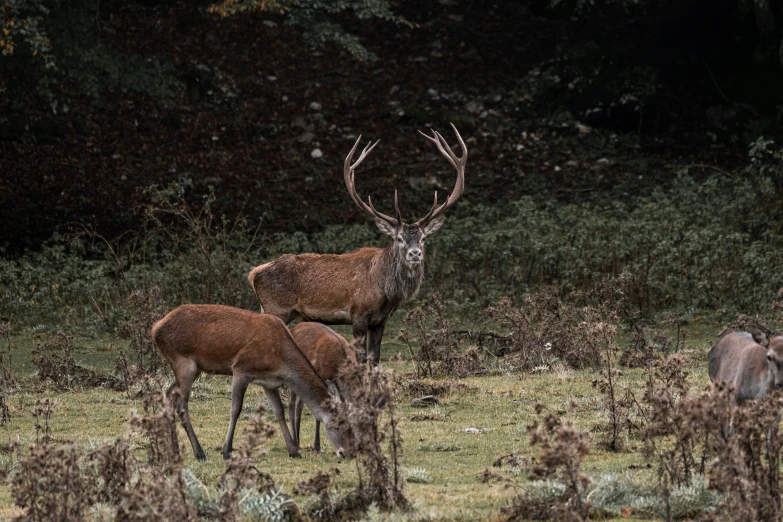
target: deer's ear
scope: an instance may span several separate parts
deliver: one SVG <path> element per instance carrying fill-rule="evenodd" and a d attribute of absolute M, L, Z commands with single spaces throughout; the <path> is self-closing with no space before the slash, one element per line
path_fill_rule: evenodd
<path fill-rule="evenodd" d="M 333 381 L 329 380 L 326 381 L 326 382 L 329 395 L 333 398 L 341 398 L 339 391 L 336 385 Z"/>
<path fill-rule="evenodd" d="M 424 237 L 426 237 L 432 233 L 433 233 L 440 229 L 443 224 L 445 220 L 445 216 L 437 217 L 431 221 L 424 227 L 423 232 Z"/>
<path fill-rule="evenodd" d="M 376 225 L 380 231 L 390 236 L 395 237 L 396 231 L 394 227 L 384 220 L 379 218 L 375 218 Z"/>

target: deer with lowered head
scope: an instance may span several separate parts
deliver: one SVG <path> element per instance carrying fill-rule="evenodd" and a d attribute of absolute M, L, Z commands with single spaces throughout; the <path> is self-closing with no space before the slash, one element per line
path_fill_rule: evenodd
<path fill-rule="evenodd" d="M 361 139 L 360 135 L 344 162 L 344 180 L 350 196 L 358 207 L 373 217 L 379 230 L 393 238 L 393 242 L 385 248 L 366 247 L 346 254 L 318 254 L 284 255 L 273 261 L 254 268 L 247 277 L 260 303 L 263 312 L 281 318 L 286 324 L 295 319 L 333 324 L 352 324 L 353 336 L 365 347 L 364 358 L 371 354 L 373 363 L 378 364 L 380 357 L 381 341 L 387 320 L 400 306 L 416 295 L 423 279 L 424 241 L 442 226 L 444 218 L 441 214 L 455 203 L 463 194 L 467 149 L 456 128 L 452 126 L 462 150 L 462 157 L 457 157 L 445 139 L 437 131 L 432 131 L 432 136 L 419 132 L 435 146 L 457 172 L 456 184 L 445 202 L 439 205 L 436 191 L 432 208 L 425 216 L 413 223 L 404 223 L 399 209 L 396 190 L 394 199 L 396 218 L 376 211 L 369 196 L 366 204 L 355 190 L 354 172 L 379 142 L 368 143 L 355 163 L 351 162 Z"/>
<path fill-rule="evenodd" d="M 356 362 L 356 355 L 354 350 L 342 336 L 327 326 L 320 323 L 310 322 L 302 322 L 293 327 L 290 331 L 296 343 L 322 378 L 328 382 L 334 380 L 337 376 L 338 370 L 345 361 Z M 295 392 L 291 391 L 289 399 L 289 417 L 291 421 L 292 429 L 291 434 L 296 444 L 301 445 L 300 433 L 301 419 L 304 402 L 297 396 Z M 316 453 L 320 453 L 320 422 L 316 417 L 313 449 Z"/>
<path fill-rule="evenodd" d="M 232 375 L 231 410 L 228 432 L 222 451 L 223 458 L 228 459 L 231 454 L 235 426 L 242 409 L 245 392 L 252 381 L 261 384 L 277 419 L 290 456 L 299 457 L 299 449 L 289 433 L 279 392 L 280 386 L 286 386 L 309 407 L 315 418 L 324 423 L 327 435 L 339 456 L 343 456 L 346 446 L 344 439 L 330 418 L 323 404 L 330 396 L 327 385 L 296 344 L 285 324 L 277 317 L 220 305 L 182 305 L 169 313 L 152 327 L 152 337 L 160 353 L 173 370 L 175 380 L 165 393 L 171 401 L 174 390 L 180 391 L 176 405 L 196 458 L 203 461 L 206 457 L 193 429 L 188 412 L 189 397 L 193 383 L 202 372 L 217 374 Z"/>
<path fill-rule="evenodd" d="M 721 337 L 708 353 L 709 378 L 714 383 L 722 382 L 733 388 L 737 403 L 760 398 L 773 389 L 783 389 L 783 336 L 774 336 L 770 338 L 766 333 L 732 332 Z"/>

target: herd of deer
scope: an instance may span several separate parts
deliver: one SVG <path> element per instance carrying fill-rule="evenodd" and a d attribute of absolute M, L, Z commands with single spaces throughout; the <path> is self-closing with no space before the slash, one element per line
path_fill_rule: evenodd
<path fill-rule="evenodd" d="M 354 351 L 342 337 L 323 324 L 352 324 L 354 340 L 365 349 L 361 356 L 377 364 L 380 358 L 381 341 L 387 320 L 401 305 L 416 295 L 423 279 L 424 240 L 443 225 L 444 218 L 441 214 L 461 197 L 463 192 L 467 148 L 456 128 L 452 125 L 463 154 L 458 158 L 441 134 L 424 135 L 457 171 L 457 181 L 447 200 L 438 206 L 437 191 L 430 212 L 414 223 L 403 223 L 395 190 L 394 202 L 396 217 L 377 212 L 369 196 L 366 204 L 355 191 L 354 172 L 379 142 L 369 143 L 353 164 L 353 158 L 360 141 L 360 136 L 344 161 L 344 180 L 353 201 L 363 210 L 373 216 L 379 230 L 395 240 L 385 248 L 363 248 L 347 254 L 315 254 L 285 255 L 251 270 L 248 280 L 258 299 L 262 314 L 220 305 L 181 305 L 152 326 L 152 337 L 160 353 L 173 370 L 175 381 L 166 392 L 167 400 L 174 401 L 197 460 L 205 460 L 205 454 L 192 427 L 188 411 L 188 403 L 192 385 L 201 372 L 232 376 L 231 413 L 229 428 L 222 452 L 224 460 L 230 457 L 235 426 L 242 409 L 245 392 L 251 382 L 261 385 L 278 422 L 290 456 L 299 456 L 299 431 L 302 408 L 306 404 L 316 420 L 315 451 L 320 450 L 319 423 L 324 423 L 327 436 L 340 457 L 348 453 L 348 443 L 329 417 L 323 403 L 337 390 L 329 381 L 346 358 L 355 358 Z M 289 415 L 293 428 L 289 431 L 279 390 L 283 385 L 289 389 Z M 287 324 L 296 319 L 303 321 L 289 331 Z"/>
<path fill-rule="evenodd" d="M 439 205 L 436 191 L 431 211 L 413 224 L 403 223 L 395 190 L 394 200 L 396 218 L 376 211 L 369 196 L 366 203 L 356 194 L 354 172 L 379 142 L 368 143 L 354 164 L 352 160 L 360 141 L 360 135 L 344 162 L 344 180 L 353 202 L 374 218 L 378 229 L 395 240 L 385 248 L 363 248 L 347 254 L 315 254 L 285 255 L 251 270 L 247 278 L 260 304 L 262 314 L 220 305 L 181 305 L 152 326 L 153 341 L 175 374 L 175 381 L 165 393 L 177 408 L 197 459 L 206 457 L 193 429 L 187 409 L 192 385 L 201 372 L 232 375 L 231 411 L 230 422 L 222 453 L 224 459 L 230 458 L 234 431 L 247 387 L 254 381 L 262 386 L 278 422 L 290 456 L 299 456 L 301 412 L 306 403 L 316 421 L 314 450 L 320 451 L 320 422 L 339 457 L 348 453 L 348 442 L 331 420 L 323 403 L 337 391 L 331 382 L 344 360 L 356 355 L 344 338 L 323 324 L 351 324 L 355 341 L 364 348 L 363 359 L 370 357 L 373 364 L 378 364 L 385 323 L 398 307 L 417 294 L 423 277 L 424 240 L 441 227 L 445 218 L 440 215 L 457 201 L 463 193 L 467 149 L 457 129 L 452 125 L 463 154 L 458 158 L 443 137 L 435 131 L 428 137 L 457 172 L 457 183 L 446 201 Z M 737 403 L 760 398 L 774 388 L 783 389 L 783 336 L 770 337 L 767 333 L 732 332 L 720 338 L 708 353 L 710 379 L 733 387 Z M 279 387 L 289 388 L 289 414 L 292 428 L 289 432 Z M 289 331 L 286 325 L 297 318 L 303 321 Z"/>

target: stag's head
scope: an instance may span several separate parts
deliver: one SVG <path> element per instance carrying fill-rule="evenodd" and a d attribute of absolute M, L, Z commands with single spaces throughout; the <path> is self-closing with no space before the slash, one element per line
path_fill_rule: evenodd
<path fill-rule="evenodd" d="M 397 191 L 395 191 L 394 202 L 396 217 L 383 214 L 375 209 L 369 196 L 366 205 L 356 192 L 354 181 L 354 171 L 378 143 L 370 143 L 363 149 L 359 158 L 352 164 L 354 154 L 361 140 L 360 136 L 346 158 L 344 165 L 344 176 L 346 185 L 353 201 L 363 210 L 374 217 L 377 228 L 394 239 L 395 255 L 400 257 L 410 266 L 419 265 L 424 259 L 424 242 L 427 236 L 436 231 L 442 226 L 445 218 L 440 214 L 455 203 L 461 196 L 464 190 L 464 180 L 465 166 L 468 155 L 465 144 L 456 128 L 451 124 L 462 150 L 462 157 L 457 157 L 445 139 L 436 131 L 432 130 L 432 137 L 418 131 L 430 141 L 434 143 L 440 152 L 457 171 L 457 181 L 446 202 L 438 206 L 438 197 L 436 191 L 432 208 L 424 217 L 413 223 L 404 223 L 399 209 Z"/>

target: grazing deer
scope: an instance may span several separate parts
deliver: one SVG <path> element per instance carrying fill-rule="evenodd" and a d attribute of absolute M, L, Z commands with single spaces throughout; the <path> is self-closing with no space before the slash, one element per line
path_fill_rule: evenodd
<path fill-rule="evenodd" d="M 335 378 L 339 368 L 346 359 L 356 362 L 356 356 L 354 350 L 343 337 L 330 328 L 320 323 L 310 322 L 301 322 L 291 329 L 291 334 L 296 343 L 322 378 L 327 382 Z M 292 390 L 289 401 L 289 415 L 292 427 L 292 437 L 297 445 L 301 444 L 300 434 L 301 416 L 304 404 Z M 314 452 L 320 452 L 320 422 L 316 417 L 315 424 L 315 435 L 313 447 Z"/>
<path fill-rule="evenodd" d="M 765 334 L 753 334 L 746 332 L 732 332 L 720 338 L 716 344 L 709 350 L 708 359 L 710 381 L 716 383 L 723 382 L 732 387 L 734 390 L 737 403 L 761 398 L 773 388 L 783 389 L 783 336 L 778 335 L 770 338 Z"/>
<path fill-rule="evenodd" d="M 242 409 L 244 395 L 249 384 L 254 381 L 261 384 L 278 421 L 290 456 L 299 456 L 298 446 L 293 441 L 286 424 L 284 410 L 278 388 L 285 385 L 304 401 L 317 419 L 325 424 L 327 434 L 339 457 L 343 455 L 345 446 L 342 437 L 330 419 L 322 403 L 329 398 L 327 386 L 298 347 L 284 323 L 276 317 L 220 305 L 183 305 L 170 312 L 152 327 L 152 337 L 159 351 L 172 368 L 176 379 L 165 393 L 168 398 L 178 388 L 183 424 L 197 460 L 205 460 L 205 455 L 192 427 L 188 411 L 188 403 L 192 385 L 201 372 L 232 375 L 231 416 L 228 432 L 222 451 L 224 460 L 230 457 L 235 426 Z"/>
<path fill-rule="evenodd" d="M 377 364 L 380 358 L 381 341 L 387 320 L 399 306 L 415 296 L 423 279 L 424 239 L 440 228 L 444 220 L 442 213 L 463 195 L 465 167 L 468 155 L 466 147 L 456 128 L 452 126 L 464 154 L 458 158 L 441 135 L 434 130 L 432 137 L 420 133 L 436 145 L 439 151 L 456 170 L 457 176 L 455 187 L 445 202 L 439 206 L 436 192 L 432 208 L 424 217 L 411 224 L 403 223 L 395 191 L 395 204 L 396 218 L 379 212 L 374 208 L 370 196 L 365 204 L 357 193 L 354 184 L 354 171 L 378 143 L 368 143 L 355 163 L 350 164 L 361 139 L 360 135 L 344 162 L 344 179 L 350 196 L 359 208 L 373 216 L 380 231 L 394 238 L 394 242 L 384 248 L 362 248 L 347 254 L 318 254 L 284 255 L 273 261 L 254 268 L 247 277 L 260 303 L 263 312 L 277 316 L 287 323 L 298 318 L 330 324 L 352 324 L 354 337 L 365 347 L 364 359 L 372 352 L 373 363 Z"/>

